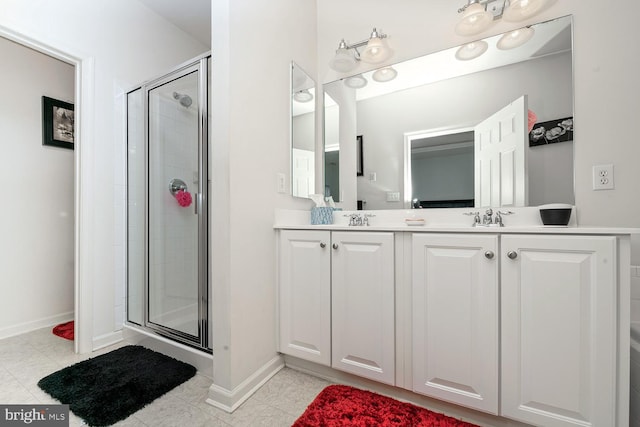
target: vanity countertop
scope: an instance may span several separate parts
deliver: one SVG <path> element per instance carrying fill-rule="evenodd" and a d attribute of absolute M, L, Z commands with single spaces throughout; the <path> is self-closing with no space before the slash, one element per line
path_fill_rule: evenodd
<path fill-rule="evenodd" d="M 489 233 L 512 234 L 571 234 L 594 235 L 619 235 L 640 234 L 640 229 L 630 228 L 592 227 L 564 226 L 525 226 L 483 227 L 435 225 L 413 226 L 399 224 L 364 226 L 332 225 L 281 225 L 274 225 L 274 229 L 319 230 L 342 231 L 359 231 L 363 232 L 370 231 L 417 232 L 460 233 Z"/>
<path fill-rule="evenodd" d="M 539 234 L 624 235 L 640 234 L 640 228 L 586 226 L 577 226 L 575 208 L 568 226 L 545 226 L 541 222 L 537 208 L 522 208 L 510 209 L 515 213 L 504 217 L 505 227 L 489 226 L 481 226 L 473 227 L 473 217 L 465 214 L 479 209 L 444 209 L 384 211 L 334 211 L 334 223 L 326 225 L 310 225 L 310 211 L 292 210 L 276 210 L 274 229 L 348 231 L 364 232 L 370 231 L 457 233 Z M 348 226 L 348 216 L 354 213 L 373 215 L 369 218 L 370 226 Z M 404 220 L 417 218 L 424 219 L 424 225 L 407 225 Z"/>

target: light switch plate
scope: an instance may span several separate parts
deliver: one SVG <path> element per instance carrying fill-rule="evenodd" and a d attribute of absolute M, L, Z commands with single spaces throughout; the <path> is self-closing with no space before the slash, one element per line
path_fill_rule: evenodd
<path fill-rule="evenodd" d="M 280 193 L 286 193 L 286 178 L 284 173 L 277 173 L 277 192 Z"/>

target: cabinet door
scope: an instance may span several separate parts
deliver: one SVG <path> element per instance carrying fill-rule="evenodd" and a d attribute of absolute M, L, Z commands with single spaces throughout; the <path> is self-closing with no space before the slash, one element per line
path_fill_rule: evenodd
<path fill-rule="evenodd" d="M 279 283 L 280 352 L 328 366 L 330 365 L 330 327 L 330 231 L 304 231 L 286 230 L 280 232 Z"/>
<path fill-rule="evenodd" d="M 498 337 L 499 333 L 498 250 L 498 237 L 494 235 L 451 235 L 414 233 L 412 237 L 412 337 L 413 391 L 495 414 L 498 412 Z"/>
<path fill-rule="evenodd" d="M 514 236 L 502 237 L 501 261 L 502 265 L 502 414 L 532 424 L 552 427 L 563 426 L 606 426 L 623 425 L 616 423 L 616 242 L 615 237 L 577 236 Z"/>
<path fill-rule="evenodd" d="M 332 367 L 391 385 L 395 383 L 394 368 L 395 364 L 394 303 L 394 249 L 392 233 L 334 232 L 332 238 Z"/>

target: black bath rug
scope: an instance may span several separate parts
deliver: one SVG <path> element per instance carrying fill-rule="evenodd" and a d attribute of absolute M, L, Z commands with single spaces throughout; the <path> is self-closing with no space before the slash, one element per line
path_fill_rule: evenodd
<path fill-rule="evenodd" d="M 72 365 L 45 377 L 38 382 L 39 387 L 62 403 L 69 404 L 72 412 L 93 426 L 107 426 L 122 420 L 195 375 L 196 367 L 140 346 L 126 346 L 100 356 Z"/>

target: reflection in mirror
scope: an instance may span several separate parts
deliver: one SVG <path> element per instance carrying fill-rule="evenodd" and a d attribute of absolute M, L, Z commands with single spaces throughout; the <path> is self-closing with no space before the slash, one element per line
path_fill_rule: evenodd
<path fill-rule="evenodd" d="M 339 131 L 339 107 L 333 98 L 328 94 L 324 92 L 324 156 L 325 198 L 332 197 L 335 202 L 340 202 L 339 172 L 340 172 L 339 164 L 340 156 Z"/>
<path fill-rule="evenodd" d="M 404 184 L 412 198 L 411 208 L 474 207 L 474 133 L 472 128 L 463 128 L 440 131 L 423 132 L 407 135 L 407 152 L 411 155 L 408 160 L 405 179 L 410 181 Z"/>
<path fill-rule="evenodd" d="M 353 210 L 359 200 L 368 209 L 409 208 L 418 198 L 417 206 L 434 207 L 469 205 L 482 207 L 470 185 L 476 186 L 476 158 L 468 148 L 466 154 L 455 136 L 462 129 L 470 130 L 521 97 L 525 99 L 525 108 L 534 112 L 539 124 L 573 116 L 573 90 L 571 17 L 564 17 L 532 26 L 535 35 L 526 43 L 514 49 L 502 50 L 496 48 L 500 35 L 484 39 L 488 47 L 480 56 L 469 60 L 456 59 L 457 47 L 393 65 L 397 75 L 395 79 L 384 82 L 374 79 L 371 71 L 362 75 L 369 83 L 361 89 L 345 88 L 345 80 L 324 84 L 326 92 L 348 94 L 335 99 L 340 106 L 341 152 L 345 149 L 344 141 L 355 141 L 357 135 L 363 135 L 367 142 L 364 175 L 358 178 L 353 193 L 343 187 L 344 207 Z M 513 201 L 513 206 L 534 205 L 557 202 L 574 204 L 573 177 L 573 141 L 529 147 L 525 119 L 524 134 L 517 138 L 522 141 L 525 161 L 514 162 L 527 187 L 522 201 Z M 340 170 L 341 178 L 355 176 L 355 165 L 348 162 Z M 412 161 L 413 143 L 418 152 Z M 445 149 L 447 144 L 454 144 L 450 151 Z M 349 129 L 350 134 L 343 134 L 343 129 Z"/>
<path fill-rule="evenodd" d="M 315 81 L 296 64 L 292 61 L 291 68 L 291 167 L 291 187 L 292 195 L 296 197 L 308 198 L 309 194 L 313 194 L 315 189 Z"/>

